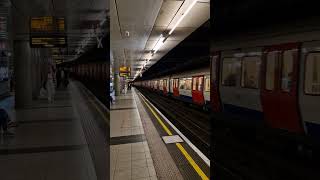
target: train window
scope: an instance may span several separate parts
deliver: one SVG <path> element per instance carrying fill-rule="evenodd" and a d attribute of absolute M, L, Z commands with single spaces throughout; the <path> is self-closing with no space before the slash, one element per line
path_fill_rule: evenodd
<path fill-rule="evenodd" d="M 203 91 L 204 77 L 199 77 L 198 80 L 198 91 Z"/>
<path fill-rule="evenodd" d="M 185 83 L 185 89 L 187 90 L 191 90 L 192 78 L 186 78 Z"/>
<path fill-rule="evenodd" d="M 198 82 L 198 78 L 197 77 L 193 77 L 192 80 L 192 89 L 193 91 L 197 90 Z"/>
<path fill-rule="evenodd" d="M 266 63 L 266 76 L 265 89 L 269 90 L 273 90 L 274 88 L 275 78 L 275 74 L 277 62 L 278 56 L 278 52 L 270 52 L 269 54 L 268 52 Z"/>
<path fill-rule="evenodd" d="M 281 90 L 288 92 L 291 90 L 292 81 L 293 75 L 293 65 L 294 61 L 293 56 L 293 51 L 291 50 L 289 51 L 285 51 L 283 54 L 282 68 L 281 83 Z"/>
<path fill-rule="evenodd" d="M 175 86 L 175 82 L 174 79 L 170 79 L 170 89 L 174 87 Z"/>
<path fill-rule="evenodd" d="M 185 78 L 182 78 L 180 81 L 180 89 L 185 89 Z"/>
<path fill-rule="evenodd" d="M 248 57 L 244 57 L 242 61 L 242 70 L 241 83 L 241 87 L 248 88 L 253 88 L 257 89 L 259 86 L 259 74 L 260 70 L 261 58 L 258 56 L 252 56 Z"/>
<path fill-rule="evenodd" d="M 305 93 L 315 95 L 320 95 L 320 53 L 310 53 L 307 57 L 306 61 L 305 76 Z"/>
<path fill-rule="evenodd" d="M 238 76 L 241 64 L 239 62 L 236 58 L 224 58 L 223 61 L 222 78 L 222 85 L 227 86 L 236 86 L 237 84 L 237 76 Z"/>
<path fill-rule="evenodd" d="M 179 80 L 180 79 L 174 79 L 175 84 L 174 87 L 174 88 L 178 88 Z"/>
<path fill-rule="evenodd" d="M 163 81 L 163 87 L 167 87 L 167 80 L 165 78 Z"/>
<path fill-rule="evenodd" d="M 206 92 L 210 91 L 210 78 L 206 77 L 205 80 L 205 90 Z"/>

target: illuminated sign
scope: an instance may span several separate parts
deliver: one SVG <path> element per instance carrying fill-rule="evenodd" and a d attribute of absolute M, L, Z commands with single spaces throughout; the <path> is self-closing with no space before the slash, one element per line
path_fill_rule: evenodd
<path fill-rule="evenodd" d="M 131 71 L 130 67 L 122 66 L 120 68 L 120 73 L 123 72 L 123 73 L 130 72 Z"/>
<path fill-rule="evenodd" d="M 31 47 L 35 47 L 37 48 L 44 47 L 42 48 L 61 47 L 66 47 L 67 45 L 67 39 L 65 25 L 65 19 L 62 17 L 43 16 L 45 17 L 32 17 L 30 20 L 30 43 Z"/>
<path fill-rule="evenodd" d="M 118 74 L 122 77 L 129 77 L 131 73 L 131 68 L 130 67 L 122 66 L 121 66 L 119 70 L 120 70 L 120 74 Z"/>

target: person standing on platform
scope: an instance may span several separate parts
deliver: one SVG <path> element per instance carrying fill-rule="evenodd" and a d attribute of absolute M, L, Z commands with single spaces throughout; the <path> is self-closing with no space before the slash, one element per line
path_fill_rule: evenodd
<path fill-rule="evenodd" d="M 51 103 L 55 102 L 54 101 L 55 90 L 54 83 L 54 70 L 52 66 L 49 66 L 48 70 L 47 81 L 46 86 L 48 98 L 48 102 Z"/>
<path fill-rule="evenodd" d="M 69 83 L 68 77 L 69 79 L 69 73 L 68 69 L 63 69 L 64 73 L 64 86 L 67 87 Z"/>

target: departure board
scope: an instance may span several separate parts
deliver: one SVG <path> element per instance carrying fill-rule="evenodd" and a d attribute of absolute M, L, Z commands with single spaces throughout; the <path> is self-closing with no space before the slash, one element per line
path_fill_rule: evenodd
<path fill-rule="evenodd" d="M 120 72 L 119 75 L 122 77 L 129 77 L 131 73 L 131 68 L 130 67 L 122 66 L 119 68 Z"/>
<path fill-rule="evenodd" d="M 63 17 L 43 16 L 45 17 L 32 17 L 30 20 L 30 43 L 31 47 L 41 48 L 59 47 L 63 47 L 67 46 L 67 40 L 65 24 L 65 18 Z"/>

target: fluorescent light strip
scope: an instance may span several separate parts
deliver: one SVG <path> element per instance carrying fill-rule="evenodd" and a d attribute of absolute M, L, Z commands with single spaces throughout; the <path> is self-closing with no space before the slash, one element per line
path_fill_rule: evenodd
<path fill-rule="evenodd" d="M 164 38 L 162 34 L 161 34 L 158 41 L 157 42 L 153 50 L 153 54 L 155 54 L 164 43 L 163 40 L 164 42 L 165 36 Z"/>
<path fill-rule="evenodd" d="M 159 42 L 158 42 L 156 47 L 154 49 L 154 53 L 152 54 L 155 54 L 164 43 L 164 41 L 163 43 L 164 37 L 162 37 Z"/>
<path fill-rule="evenodd" d="M 182 20 L 189 12 L 195 4 L 196 4 L 197 0 L 194 0 L 188 8 L 180 18 L 170 31 L 169 34 L 170 36 L 175 29 L 180 23 Z"/>

